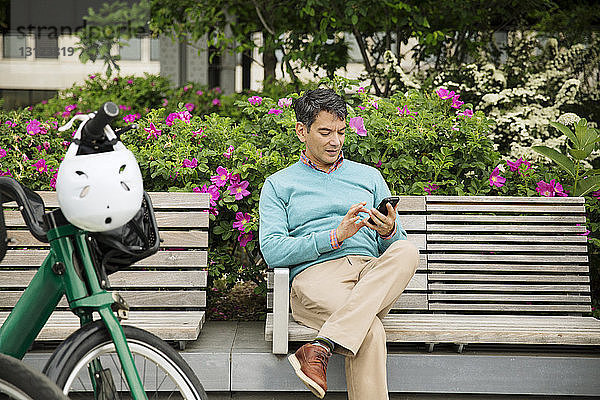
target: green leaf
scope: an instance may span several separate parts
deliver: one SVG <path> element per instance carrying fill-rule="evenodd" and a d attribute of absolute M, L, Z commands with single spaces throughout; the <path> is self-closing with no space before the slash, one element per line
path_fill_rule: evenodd
<path fill-rule="evenodd" d="M 351 18 L 352 25 L 356 25 L 358 22 L 358 16 L 355 14 L 353 14 Z"/>
<path fill-rule="evenodd" d="M 532 149 L 537 152 L 545 156 L 553 161 L 570 174 L 574 180 L 576 175 L 574 162 L 566 156 L 554 149 L 550 148 L 546 146 L 533 146 Z"/>
<path fill-rule="evenodd" d="M 574 147 L 578 148 L 580 147 L 580 143 L 576 135 L 567 127 L 566 126 L 556 122 L 550 122 L 550 125 L 554 127 L 558 130 L 564 134 L 573 142 L 574 146 Z"/>
<path fill-rule="evenodd" d="M 591 152 L 591 150 L 588 154 L 585 150 L 570 148 L 569 147 L 568 151 L 572 157 L 573 157 L 578 160 L 583 160 L 587 158 Z"/>
<path fill-rule="evenodd" d="M 593 191 L 600 189 L 600 176 L 596 175 L 588 178 L 579 182 L 578 183 L 576 191 L 573 192 L 574 196 L 583 196 Z"/>

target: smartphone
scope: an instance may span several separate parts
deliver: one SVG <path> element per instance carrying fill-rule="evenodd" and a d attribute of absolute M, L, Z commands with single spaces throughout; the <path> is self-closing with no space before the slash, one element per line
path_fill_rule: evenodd
<path fill-rule="evenodd" d="M 377 208 L 378 211 L 385 215 L 389 214 L 388 213 L 387 206 L 385 205 L 389 202 L 394 208 L 399 201 L 399 196 L 391 196 L 383 199 L 379 204 Z M 374 221 L 370 217 L 368 221 L 368 222 L 374 225 Z"/>

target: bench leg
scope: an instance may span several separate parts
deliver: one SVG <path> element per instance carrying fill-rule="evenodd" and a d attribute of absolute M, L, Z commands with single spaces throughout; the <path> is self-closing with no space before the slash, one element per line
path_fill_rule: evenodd
<path fill-rule="evenodd" d="M 273 311 L 273 347 L 272 352 L 275 354 L 287 354 L 288 350 L 288 333 L 289 311 L 289 268 L 274 268 Z"/>

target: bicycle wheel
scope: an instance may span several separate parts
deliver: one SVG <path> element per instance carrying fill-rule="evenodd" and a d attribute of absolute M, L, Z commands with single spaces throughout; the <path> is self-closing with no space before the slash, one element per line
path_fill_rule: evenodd
<path fill-rule="evenodd" d="M 67 398 L 58 387 L 40 372 L 29 367 L 19 360 L 0 353 L 0 399 L 31 400 L 45 399 L 52 400 L 68 400 Z"/>
<path fill-rule="evenodd" d="M 120 399 L 131 399 L 129 389 L 110 335 L 101 321 L 96 321 L 81 328 L 64 341 L 53 354 L 44 368 L 44 373 L 72 398 L 76 398 L 78 393 L 93 392 L 88 365 L 98 359 L 102 365 L 104 382 L 100 382 L 105 391 L 99 398 L 114 398 L 113 393 L 117 392 Z M 123 326 L 124 332 L 145 390 L 149 398 L 159 398 L 201 400 L 207 399 L 206 393 L 195 374 L 179 353 L 162 340 L 149 332 L 131 326 Z"/>

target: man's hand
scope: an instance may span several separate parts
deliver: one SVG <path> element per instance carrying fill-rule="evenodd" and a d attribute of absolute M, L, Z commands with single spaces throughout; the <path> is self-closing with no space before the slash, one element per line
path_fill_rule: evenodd
<path fill-rule="evenodd" d="M 374 224 L 368 223 L 368 218 L 363 221 L 365 226 L 375 230 L 380 234 L 378 235 L 385 237 L 391 235 L 395 227 L 396 211 L 399 206 L 399 202 L 394 208 L 388 201 L 386 205 L 388 213 L 385 215 L 378 211 L 377 209 L 373 208 L 367 211 L 374 222 Z"/>
<path fill-rule="evenodd" d="M 337 228 L 337 238 L 340 243 L 346 239 L 353 236 L 359 230 L 366 225 L 366 218 L 361 221 L 357 223 L 357 221 L 361 218 L 358 214 L 361 212 L 370 212 L 365 208 L 366 202 L 364 201 L 353 205 L 346 214 L 340 224 Z"/>

